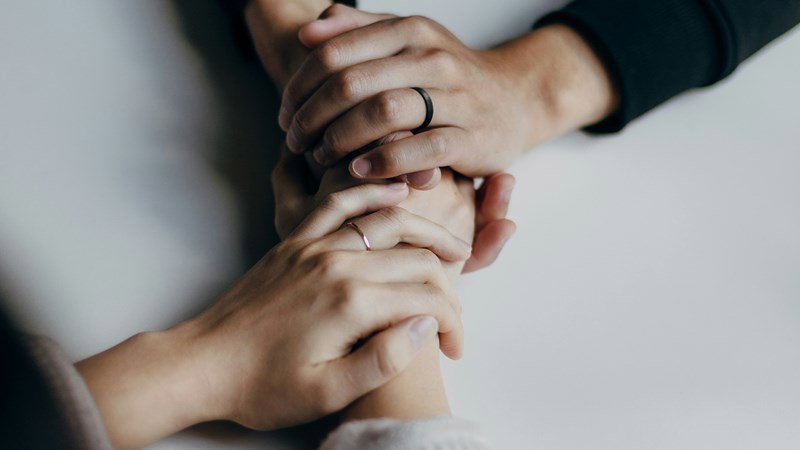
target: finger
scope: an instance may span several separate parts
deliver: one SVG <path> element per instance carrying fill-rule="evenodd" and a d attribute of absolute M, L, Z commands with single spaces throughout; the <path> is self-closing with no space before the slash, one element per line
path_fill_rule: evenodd
<path fill-rule="evenodd" d="M 502 219 L 506 217 L 511 197 L 516 181 L 512 174 L 505 173 L 497 173 L 486 178 L 481 186 L 482 194 L 477 210 L 477 215 L 487 222 Z"/>
<path fill-rule="evenodd" d="M 325 165 L 334 163 L 354 150 L 363 147 L 393 132 L 417 129 L 423 122 L 427 113 L 425 102 L 418 92 L 407 87 L 382 91 L 355 105 L 350 109 L 329 117 L 326 113 L 318 117 L 320 121 L 331 120 L 323 125 L 322 136 L 313 150 L 314 159 Z M 452 93 L 432 88 L 426 88 L 435 106 L 432 120 L 429 127 L 436 127 L 456 124 L 462 121 L 464 102 L 460 101 L 461 94 Z M 316 95 L 303 106 L 303 110 L 314 107 Z"/>
<path fill-rule="evenodd" d="M 340 4 L 335 4 L 325 9 L 318 19 L 300 28 L 298 35 L 300 42 L 308 48 L 313 48 L 334 37 L 344 32 L 359 28 L 381 20 L 385 20 L 394 17 L 388 14 L 376 14 L 366 12 Z"/>
<path fill-rule="evenodd" d="M 365 184 L 353 187 L 330 195 L 316 208 L 308 216 L 290 236 L 296 239 L 305 239 L 320 238 L 331 233 L 340 228 L 347 219 L 399 204 L 408 196 L 408 186 L 404 183 L 393 183 L 391 184 Z"/>
<path fill-rule="evenodd" d="M 377 140 L 377 145 L 383 145 L 388 143 L 393 142 L 410 137 L 414 135 L 411 131 L 403 130 L 405 131 L 400 131 L 388 134 L 385 136 Z"/>
<path fill-rule="evenodd" d="M 441 180 L 442 176 L 441 169 L 437 167 L 437 168 L 425 170 L 408 174 L 402 177 L 410 186 L 418 190 L 430 190 L 437 186 Z"/>
<path fill-rule="evenodd" d="M 365 250 L 364 236 L 366 236 L 372 250 L 383 250 L 392 248 L 401 243 L 420 248 L 427 248 L 441 258 L 448 261 L 465 261 L 471 255 L 471 245 L 451 233 L 444 227 L 423 217 L 413 214 L 400 207 L 388 207 L 353 221 L 357 225 L 358 230 L 351 227 L 345 227 L 327 237 L 318 244 L 326 248 L 341 250 Z"/>
<path fill-rule="evenodd" d="M 348 401 L 352 401 L 382 386 L 404 371 L 415 359 L 422 349 L 435 340 L 438 325 L 435 319 L 429 316 L 414 316 L 406 319 L 372 336 L 361 348 L 345 357 L 330 363 L 332 382 L 346 390 Z"/>
<path fill-rule="evenodd" d="M 451 79 L 446 76 L 451 72 L 449 58 L 442 53 L 434 52 L 424 55 L 405 53 L 396 56 L 369 61 L 342 69 L 331 76 L 302 103 L 298 104 L 287 133 L 287 144 L 290 150 L 297 153 L 308 150 L 309 146 L 319 138 L 325 126 L 337 117 L 366 99 L 383 91 L 406 88 L 410 86 L 423 86 L 431 92 L 442 86 L 444 81 Z M 414 106 L 409 99 L 405 101 L 419 112 L 407 129 L 417 128 L 425 117 L 424 102 L 418 93 L 409 89 L 408 94 L 416 94 Z M 440 100 L 432 95 L 434 103 L 439 106 Z"/>
<path fill-rule="evenodd" d="M 444 127 L 430 130 L 411 137 L 380 146 L 356 158 L 350 162 L 349 171 L 355 178 L 377 179 L 390 178 L 427 169 L 450 166 L 455 162 L 459 152 L 469 148 L 469 139 L 464 130 L 456 127 Z"/>
<path fill-rule="evenodd" d="M 442 173 L 440 167 L 433 168 L 400 176 L 399 180 L 406 182 L 409 186 L 419 190 L 428 190 L 437 186 L 442 178 Z M 378 145 L 382 145 L 412 136 L 414 135 L 409 131 L 397 131 L 389 134 L 377 140 Z"/>
<path fill-rule="evenodd" d="M 394 248 L 386 250 L 354 253 L 349 251 L 331 263 L 331 267 L 339 267 L 333 270 L 347 271 L 345 275 L 354 276 L 365 281 L 377 283 L 428 283 L 438 287 L 446 292 L 453 290 L 440 260 L 436 255 L 427 249 L 413 248 Z M 333 256 L 338 252 L 331 252 Z"/>
<path fill-rule="evenodd" d="M 289 128 L 290 122 L 301 105 L 330 76 L 345 68 L 373 60 L 385 58 L 398 54 L 405 48 L 427 41 L 429 47 L 439 41 L 438 37 L 443 28 L 431 20 L 419 17 L 382 19 L 381 20 L 334 37 L 319 46 L 309 55 L 289 81 L 283 93 L 279 122 L 284 131 Z"/>
<path fill-rule="evenodd" d="M 481 229 L 476 232 L 474 243 L 474 249 L 471 257 L 465 264 L 462 273 L 469 273 L 489 266 L 496 260 L 507 242 L 516 231 L 516 225 L 512 221 L 505 219 L 500 219 L 488 223 Z"/>
<path fill-rule="evenodd" d="M 350 292 L 340 296 L 341 301 L 333 305 L 334 309 L 331 314 L 336 314 L 338 319 L 325 324 L 320 324 L 320 327 L 342 327 L 342 321 L 346 322 L 353 332 L 356 339 L 364 339 L 413 315 L 428 315 L 434 317 L 439 324 L 440 348 L 451 359 L 458 359 L 462 353 L 463 328 L 460 316 L 460 305 L 454 295 L 430 284 L 410 283 L 360 283 L 353 283 Z"/>

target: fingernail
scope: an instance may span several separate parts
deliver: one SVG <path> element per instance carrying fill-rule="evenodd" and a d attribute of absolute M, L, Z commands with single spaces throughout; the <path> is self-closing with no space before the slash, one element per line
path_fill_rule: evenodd
<path fill-rule="evenodd" d="M 407 187 L 406 183 L 400 182 L 396 183 L 392 183 L 387 185 L 389 189 L 398 190 L 405 190 Z"/>
<path fill-rule="evenodd" d="M 438 331 L 438 322 L 433 317 L 427 316 L 423 316 L 414 320 L 411 324 L 408 331 L 410 339 L 415 350 L 418 350 L 422 348 L 431 341 Z"/>
<path fill-rule="evenodd" d="M 434 172 L 431 170 L 427 170 L 408 174 L 407 177 L 408 183 L 413 186 L 420 187 L 427 185 L 433 177 Z"/>
<path fill-rule="evenodd" d="M 318 144 L 314 149 L 312 153 L 314 158 L 319 164 L 324 165 L 325 165 L 325 152 L 321 144 Z"/>
<path fill-rule="evenodd" d="M 278 123 L 282 130 L 287 131 L 290 124 L 289 112 L 287 108 L 282 105 L 279 112 Z"/>
<path fill-rule="evenodd" d="M 365 158 L 361 158 L 353 161 L 352 165 L 352 169 L 355 175 L 362 178 L 367 176 L 371 170 L 372 166 L 371 162 Z"/>

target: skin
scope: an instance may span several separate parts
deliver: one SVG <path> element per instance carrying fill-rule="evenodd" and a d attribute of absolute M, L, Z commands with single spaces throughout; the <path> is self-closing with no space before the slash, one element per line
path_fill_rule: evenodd
<path fill-rule="evenodd" d="M 424 102 L 409 86 L 423 86 L 434 100 L 435 112 L 430 127 L 412 138 L 376 147 L 351 161 L 350 172 L 357 178 L 385 179 L 447 165 L 468 176 L 487 176 L 506 168 L 525 151 L 564 132 L 595 123 L 613 113 L 618 101 L 610 77 L 592 49 L 570 28 L 559 24 L 541 28 L 487 51 L 471 50 L 437 22 L 423 17 L 396 17 L 372 14 L 337 5 L 327 10 L 322 19 L 309 23 L 299 31 L 300 40 L 314 50 L 297 69 L 283 91 L 280 124 L 287 132 L 288 149 L 297 153 L 310 152 L 318 162 L 327 165 L 391 132 L 417 128 L 425 114 Z M 354 28 L 331 37 L 332 31 L 349 27 Z"/>
<path fill-rule="evenodd" d="M 283 0 L 253 0 L 245 7 L 245 17 L 253 39 L 254 46 L 266 71 L 279 90 L 283 91 L 290 78 L 311 53 L 310 49 L 297 38 L 302 27 L 316 19 L 336 11 L 337 6 L 328 1 L 306 0 L 297 0 L 290 2 Z M 495 261 L 505 244 L 517 230 L 515 224 L 505 218 L 515 181 L 511 175 L 503 173 L 486 176 L 476 196 L 475 236 L 473 242 L 473 254 L 464 266 L 464 272 L 472 272 L 488 266 Z M 417 188 L 432 188 L 440 181 L 441 175 L 439 168 L 401 175 L 400 179 Z M 327 21 L 325 26 L 315 34 L 308 35 L 308 39 L 324 40 L 354 29 L 360 23 L 356 21 L 338 20 L 331 23 Z M 278 208 L 276 225 L 280 235 L 286 213 Z M 381 142 L 393 141 L 389 135 L 383 138 Z"/>
<path fill-rule="evenodd" d="M 405 371 L 390 382 L 366 394 L 345 410 L 342 416 L 344 420 L 350 420 L 386 417 L 401 419 L 420 419 L 449 414 L 450 410 L 441 376 L 437 347 L 434 343 L 423 349 L 419 356 Z M 472 240 L 475 221 L 475 192 L 472 186 L 472 180 L 456 174 L 451 170 L 442 170 L 442 180 L 435 188 L 425 191 L 412 190 L 409 196 L 398 206 L 440 224 L 457 236 L 466 241 Z M 318 194 L 310 195 L 305 192 L 306 178 L 312 176 L 301 157 L 286 156 L 276 169 L 273 176 L 273 186 L 276 193 L 277 210 L 292 217 L 301 217 L 307 209 L 315 206 L 316 198 L 362 182 L 349 176 L 346 162 L 337 165 L 325 172 L 321 179 Z M 464 267 L 464 261 L 443 261 L 449 289 L 454 289 L 457 279 Z M 283 219 L 283 227 L 292 228 L 293 224 L 287 219 Z M 443 341 L 441 349 L 448 349 Z M 403 134 L 394 137 L 403 139 Z"/>
<path fill-rule="evenodd" d="M 346 202 L 341 192 L 314 200 L 322 213 L 307 219 L 208 310 L 197 317 L 164 331 L 141 333 L 108 350 L 76 364 L 95 399 L 115 448 L 139 448 L 193 424 L 211 420 L 230 420 L 255 429 L 269 429 L 306 422 L 346 407 L 345 419 L 383 417 L 416 418 L 442 414 L 449 411 L 438 368 L 438 348 L 453 358 L 461 355 L 460 307 L 452 292 L 452 282 L 469 255 L 468 245 L 439 227 L 392 205 L 418 195 L 395 183 L 395 189 L 379 186 L 363 187 L 374 194 Z M 459 235 L 471 239 L 473 225 L 479 227 L 480 250 L 467 266 L 476 269 L 492 262 L 513 230 L 513 223 L 504 219 L 513 179 L 504 173 L 486 180 L 476 196 L 469 179 L 455 180 L 448 171 L 440 188 L 430 194 L 441 196 L 439 213 L 462 224 Z M 266 36 L 298 45 L 260 46 L 262 58 L 280 63 L 271 65 L 273 78 L 285 81 L 309 51 L 292 38 L 310 14 L 317 15 L 322 2 L 267 2 L 257 11 L 272 22 Z M 373 241 L 373 248 L 387 253 L 363 252 L 361 238 L 349 227 L 336 231 L 345 217 L 355 217 L 386 207 L 377 217 L 358 224 Z M 320 214 L 340 212 L 327 226 L 319 227 Z M 369 340 L 352 353 L 353 344 L 369 336 Z M 298 299 L 320 306 L 310 312 Z M 412 222 L 420 231 L 397 225 Z M 380 283 L 392 286 L 381 294 Z M 383 189 L 383 198 L 373 191 Z M 312 332 L 322 327 L 326 332 Z"/>
<path fill-rule="evenodd" d="M 211 420 L 230 420 L 260 431 L 308 422 L 342 409 L 365 394 L 391 381 L 422 356 L 436 355 L 438 342 L 445 354 L 458 359 L 462 351 L 459 306 L 451 287 L 452 266 L 467 259 L 470 245 L 437 224 L 398 206 L 409 197 L 409 190 L 403 182 L 390 185 L 364 185 L 331 194 L 298 225 L 295 230 L 238 281 L 214 305 L 196 317 L 164 331 L 141 333 L 76 365 L 93 396 L 115 448 L 139 448 L 189 426 Z M 372 251 L 366 253 L 360 235 L 344 223 L 350 219 L 371 238 Z"/>
<path fill-rule="evenodd" d="M 497 174 L 487 178 L 476 194 L 470 180 L 455 177 L 452 171 L 441 172 L 437 169 L 429 176 L 415 177 L 413 173 L 401 178 L 413 184 L 427 184 L 426 188 L 434 187 L 442 179 L 443 183 L 431 192 L 416 192 L 403 206 L 448 225 L 464 238 L 473 238 L 476 245 L 475 257 L 464 263 L 449 267 L 452 283 L 462 270 L 474 270 L 491 263 L 514 230 L 513 223 L 505 219 L 514 179 L 508 174 Z M 393 417 L 403 419 L 423 418 L 450 413 L 439 369 L 438 353 L 435 346 L 429 346 L 408 370 L 391 382 L 369 393 L 348 408 L 344 414 L 345 420 L 376 417 Z M 302 160 L 286 158 L 275 172 L 273 181 L 277 201 L 276 222 L 279 233 L 289 231 L 296 217 L 302 217 L 304 209 L 316 203 L 319 195 L 338 189 L 336 182 L 353 182 L 341 169 L 328 171 L 322 176 L 322 187 L 316 195 L 305 194 L 305 187 L 311 175 Z M 281 90 L 288 79 L 287 72 L 294 72 L 298 66 L 297 60 L 308 57 L 308 50 L 297 46 L 293 41 L 280 47 L 292 50 L 281 53 L 278 58 L 268 49 L 280 43 L 281 39 L 292 33 L 270 33 L 275 29 L 282 29 L 274 22 L 279 19 L 275 14 L 263 12 L 280 8 L 274 2 L 260 1 L 249 4 L 246 16 L 254 37 L 254 41 L 266 69 Z M 325 31 L 329 37 L 352 29 L 354 24 L 345 21 L 328 27 Z M 405 136 L 383 137 L 382 143 L 397 141 L 399 137 L 409 137 L 407 131 Z M 287 28 L 296 27 L 297 20 L 292 17 Z M 456 210 L 450 210 L 447 205 L 456 205 Z M 453 214 L 460 209 L 463 214 Z"/>

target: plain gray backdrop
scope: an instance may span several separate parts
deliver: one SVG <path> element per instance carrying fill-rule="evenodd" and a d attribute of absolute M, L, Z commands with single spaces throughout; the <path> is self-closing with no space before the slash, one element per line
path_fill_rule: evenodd
<path fill-rule="evenodd" d="M 463 361 L 443 364 L 454 414 L 480 423 L 500 449 L 686 450 L 788 450 L 800 447 L 800 130 L 799 118 L 800 33 L 794 32 L 770 46 L 715 88 L 682 96 L 631 125 L 620 135 L 600 138 L 574 133 L 530 152 L 511 169 L 518 181 L 510 215 L 520 227 L 497 263 L 489 269 L 464 277 L 460 288 L 468 343 Z M 98 352 L 137 332 L 163 328 L 202 309 L 274 242 L 269 172 L 280 138 L 274 125 L 277 97 L 265 76 L 237 52 L 214 1 L 8 2 L 0 19 L 0 281 L 13 298 L 12 310 L 25 329 L 55 337 L 76 360 Z M 527 30 L 537 16 L 564 2 L 520 0 L 483 2 L 367 0 L 364 9 L 433 16 L 471 45 L 485 47 Z M 303 448 L 290 433 L 254 433 L 231 427 L 202 427 L 168 439 L 152 448 Z"/>

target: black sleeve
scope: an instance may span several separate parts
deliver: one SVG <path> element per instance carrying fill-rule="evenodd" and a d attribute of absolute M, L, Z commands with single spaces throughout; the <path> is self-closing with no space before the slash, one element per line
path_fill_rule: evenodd
<path fill-rule="evenodd" d="M 595 133 L 609 133 L 619 131 L 629 122 L 674 96 L 689 89 L 710 85 L 726 77 L 743 61 L 764 46 L 800 22 L 800 0 L 575 0 L 564 8 L 547 15 L 536 23 L 536 27 L 557 23 L 567 24 L 581 34 L 594 49 L 606 66 L 620 95 L 620 105 L 615 114 L 586 130 Z"/>

